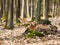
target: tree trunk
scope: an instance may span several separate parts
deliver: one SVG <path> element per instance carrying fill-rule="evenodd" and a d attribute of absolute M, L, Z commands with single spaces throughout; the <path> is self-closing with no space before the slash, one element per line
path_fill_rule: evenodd
<path fill-rule="evenodd" d="M 41 12 L 41 0 L 38 0 L 36 12 L 35 21 L 39 23 L 40 23 L 40 22 L 41 16 L 40 18 Z"/>
<path fill-rule="evenodd" d="M 6 0 L 6 6 L 7 4 L 6 9 L 6 23 L 4 27 L 4 28 L 8 28 L 8 19 L 9 7 L 9 2 L 10 4 L 9 0 Z"/>
<path fill-rule="evenodd" d="M 11 5 L 10 9 L 11 7 L 10 12 L 11 16 L 10 16 L 11 18 L 10 21 L 11 19 L 10 24 L 10 28 L 11 30 L 14 26 L 13 25 L 13 3 L 14 5 L 13 1 L 15 0 L 11 0 L 10 5 L 11 3 Z"/>
<path fill-rule="evenodd" d="M 45 20 L 48 20 L 49 16 L 48 18 L 49 12 L 49 0 L 46 0 L 46 13 Z"/>
<path fill-rule="evenodd" d="M 3 10 L 2 21 L 6 21 L 6 8 L 5 10 L 6 6 L 6 0 L 3 0 Z"/>
<path fill-rule="evenodd" d="M 21 9 L 22 7 L 21 12 L 21 18 L 25 17 L 24 16 L 24 0 L 22 0 L 22 5 Z"/>
<path fill-rule="evenodd" d="M 34 0 L 31 0 L 31 18 L 33 21 L 34 11 Z"/>
<path fill-rule="evenodd" d="M 46 11 L 45 2 L 45 1 L 46 0 L 43 0 L 43 16 L 45 20 Z"/>
<path fill-rule="evenodd" d="M 28 17 L 27 16 L 27 9 L 26 0 L 24 0 L 24 18 Z"/>
<path fill-rule="evenodd" d="M 13 29 L 14 25 L 13 27 L 13 0 L 9 0 L 8 2 L 10 2 L 8 6 L 9 7 L 8 12 L 9 12 L 7 16 L 8 16 L 5 28 L 9 29 Z"/>
<path fill-rule="evenodd" d="M 56 15 L 56 8 L 57 10 L 56 0 L 55 0 L 52 6 L 52 14 L 54 18 Z"/>
<path fill-rule="evenodd" d="M 49 10 L 49 0 L 44 0 L 43 3 L 43 15 L 45 18 L 45 20 L 48 20 Z"/>
<path fill-rule="evenodd" d="M 18 18 L 20 17 L 20 0 L 16 0 L 16 23 L 18 23 L 19 22 Z"/>
<path fill-rule="evenodd" d="M 26 2 L 27 8 L 27 18 L 31 17 L 29 15 L 29 0 L 25 0 L 28 2 Z"/>
<path fill-rule="evenodd" d="M 1 6 L 0 17 L 0 21 L 3 21 L 1 20 L 3 13 L 3 0 L 1 0 L 1 4 L 0 2 Z"/>

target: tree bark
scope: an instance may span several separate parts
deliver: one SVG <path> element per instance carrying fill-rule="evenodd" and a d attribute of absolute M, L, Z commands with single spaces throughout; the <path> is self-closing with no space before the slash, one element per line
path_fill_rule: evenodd
<path fill-rule="evenodd" d="M 2 21 L 6 21 L 6 0 L 2 0 L 3 2 L 3 10 Z"/>
<path fill-rule="evenodd" d="M 27 9 L 26 0 L 24 0 L 24 18 L 27 18 Z"/>
<path fill-rule="evenodd" d="M 8 13 L 7 11 L 8 14 L 6 15 L 7 17 L 5 28 L 9 29 L 13 29 L 14 25 L 13 27 L 13 0 L 6 0 L 8 1 L 7 4 L 8 11 L 7 9 Z"/>
<path fill-rule="evenodd" d="M 3 0 L 1 0 L 1 4 L 0 2 L 1 6 L 0 17 L 0 21 L 3 21 L 1 20 L 3 13 Z"/>
<path fill-rule="evenodd" d="M 44 0 L 43 3 L 43 15 L 45 18 L 45 20 L 48 20 L 49 16 L 48 18 L 49 12 L 49 0 Z"/>
<path fill-rule="evenodd" d="M 41 0 L 38 0 L 36 12 L 35 21 L 39 23 L 40 23 L 40 22 L 41 16 L 40 18 L 41 12 Z"/>
<path fill-rule="evenodd" d="M 25 17 L 24 16 L 24 0 L 22 0 L 22 4 L 21 11 L 21 18 Z"/>
<path fill-rule="evenodd" d="M 31 0 L 31 18 L 33 21 L 34 13 L 34 0 Z"/>
<path fill-rule="evenodd" d="M 18 19 L 20 16 L 20 0 L 16 0 L 16 23 L 20 21 Z"/>
<path fill-rule="evenodd" d="M 29 15 L 29 0 L 25 0 L 28 2 L 26 2 L 27 8 L 27 18 L 31 17 Z"/>
<path fill-rule="evenodd" d="M 6 9 L 6 23 L 4 27 L 4 28 L 8 28 L 8 19 L 9 7 L 9 0 L 6 0 L 6 6 L 7 4 Z"/>
<path fill-rule="evenodd" d="M 57 9 L 56 11 L 57 7 L 56 0 L 55 0 L 52 6 L 52 13 L 53 17 L 55 17 L 57 12 L 56 13 Z"/>
<path fill-rule="evenodd" d="M 46 11 L 45 20 L 48 20 L 49 19 L 48 14 L 49 16 L 49 0 L 46 0 Z"/>

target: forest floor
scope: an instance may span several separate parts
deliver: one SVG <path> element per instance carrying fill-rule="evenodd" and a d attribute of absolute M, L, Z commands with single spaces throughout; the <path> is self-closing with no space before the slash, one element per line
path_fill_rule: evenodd
<path fill-rule="evenodd" d="M 37 37 L 37 36 L 34 38 L 24 38 L 26 37 L 22 36 L 21 37 L 22 33 L 24 33 L 27 28 L 28 27 L 20 26 L 13 29 L 14 30 L 3 29 L 3 25 L 0 25 L 0 45 L 60 45 L 60 29 L 59 31 L 60 27 L 58 24 L 60 22 L 57 22 L 58 20 L 57 21 L 56 19 L 56 23 L 54 19 L 52 20 L 51 18 L 51 20 L 54 26 L 55 24 L 58 28 L 58 30 L 57 34 L 53 35 L 52 34 L 43 36 L 44 37 Z"/>
<path fill-rule="evenodd" d="M 37 37 L 37 36 L 34 38 L 26 38 L 22 36 L 21 38 L 21 36 L 23 32 L 23 29 L 25 32 L 26 27 L 21 27 L 17 29 L 16 27 L 14 30 L 9 30 L 3 29 L 5 30 L 0 30 L 0 45 L 60 45 L 60 32 L 59 32 L 55 35 L 46 35 L 43 37 Z M 21 30 L 20 31 L 20 29 L 21 29 Z"/>

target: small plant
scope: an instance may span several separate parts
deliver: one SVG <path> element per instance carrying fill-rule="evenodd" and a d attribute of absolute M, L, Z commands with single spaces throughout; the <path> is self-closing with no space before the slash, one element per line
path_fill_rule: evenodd
<path fill-rule="evenodd" d="M 41 32 L 37 32 L 39 31 L 32 30 L 28 28 L 25 32 L 25 37 L 26 37 L 30 38 L 28 37 L 32 38 L 36 36 L 40 36 L 38 37 L 43 36 L 45 35 Z"/>

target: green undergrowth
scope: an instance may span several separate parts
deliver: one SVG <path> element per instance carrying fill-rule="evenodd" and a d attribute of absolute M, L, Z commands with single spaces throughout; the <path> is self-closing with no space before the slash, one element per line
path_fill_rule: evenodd
<path fill-rule="evenodd" d="M 16 22 L 17 27 L 19 25 L 20 25 L 21 22 L 18 20 Z"/>
<path fill-rule="evenodd" d="M 39 31 L 32 30 L 28 28 L 25 32 L 25 37 L 28 38 L 32 38 L 36 36 L 40 36 L 38 37 L 43 36 L 45 35 L 41 32 L 37 32 Z"/>

